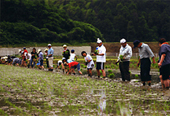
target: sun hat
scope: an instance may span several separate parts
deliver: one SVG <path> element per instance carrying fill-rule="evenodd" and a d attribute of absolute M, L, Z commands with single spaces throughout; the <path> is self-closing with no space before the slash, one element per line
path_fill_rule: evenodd
<path fill-rule="evenodd" d="M 38 49 L 38 54 L 41 50 L 42 49 Z"/>
<path fill-rule="evenodd" d="M 63 48 L 68 46 L 64 44 L 63 47 Z"/>
<path fill-rule="evenodd" d="M 23 50 L 19 49 L 18 52 L 21 52 Z"/>
<path fill-rule="evenodd" d="M 123 37 L 120 41 L 120 43 L 126 43 L 126 41 Z"/>
<path fill-rule="evenodd" d="M 48 47 L 52 45 L 50 44 L 48 44 Z"/>
<path fill-rule="evenodd" d="M 47 47 L 44 51 L 48 51 Z"/>
<path fill-rule="evenodd" d="M 135 40 L 133 43 L 134 47 L 132 48 L 136 48 L 140 42 L 139 40 Z"/>
<path fill-rule="evenodd" d="M 98 37 L 97 39 L 97 43 L 102 43 L 102 42 Z"/>

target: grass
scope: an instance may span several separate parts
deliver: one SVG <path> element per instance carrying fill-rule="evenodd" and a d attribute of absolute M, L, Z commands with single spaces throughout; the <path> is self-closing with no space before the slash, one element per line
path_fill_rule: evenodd
<path fill-rule="evenodd" d="M 100 113 L 112 115 L 127 115 L 131 114 L 136 115 L 153 115 L 158 116 L 165 115 L 169 115 L 170 101 L 166 97 L 162 96 L 162 92 L 158 90 L 143 91 L 139 87 L 135 87 L 129 84 L 124 84 L 112 81 L 111 82 L 100 80 L 85 78 L 82 76 L 69 76 L 58 73 L 47 72 L 38 70 L 4 65 L 0 65 L 0 115 L 62 115 L 99 115 Z M 106 108 L 101 108 L 100 104 L 103 104 L 106 103 Z"/>

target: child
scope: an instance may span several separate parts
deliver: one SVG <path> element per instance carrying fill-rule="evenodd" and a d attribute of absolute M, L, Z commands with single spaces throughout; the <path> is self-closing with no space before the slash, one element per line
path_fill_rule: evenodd
<path fill-rule="evenodd" d="M 45 51 L 45 54 L 47 67 L 49 70 L 49 66 L 48 57 L 48 49 L 43 50 Z"/>
<path fill-rule="evenodd" d="M 81 54 L 84 58 L 87 66 L 87 72 L 89 77 L 92 77 L 92 70 L 94 66 L 94 63 L 92 57 L 84 51 L 83 50 Z"/>
<path fill-rule="evenodd" d="M 81 74 L 83 73 L 80 71 L 80 63 L 73 61 L 74 62 L 67 63 L 65 64 L 69 66 L 69 70 L 67 74 L 68 76 L 69 72 L 71 74 L 72 70 L 75 75 L 75 73 L 74 69 L 77 68 L 77 69 L 80 75 Z"/>
<path fill-rule="evenodd" d="M 71 51 L 70 58 L 70 60 L 74 61 L 75 57 L 77 62 L 77 57 L 75 53 L 73 52 L 75 52 L 73 48 Z"/>

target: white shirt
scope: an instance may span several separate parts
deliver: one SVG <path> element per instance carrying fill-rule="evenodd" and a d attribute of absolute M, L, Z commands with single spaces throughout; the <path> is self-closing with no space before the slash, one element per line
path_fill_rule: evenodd
<path fill-rule="evenodd" d="M 60 60 L 59 59 L 57 66 L 61 66 L 59 64 L 63 62 Z"/>
<path fill-rule="evenodd" d="M 121 60 L 120 59 L 120 55 L 124 55 L 122 56 L 126 58 L 122 61 L 130 61 L 130 59 L 132 56 L 132 49 L 130 45 L 129 47 L 128 43 L 125 47 L 121 46 L 119 53 L 118 60 L 117 61 Z"/>
<path fill-rule="evenodd" d="M 70 56 L 70 60 L 74 61 L 76 54 L 75 53 L 71 53 Z"/>
<path fill-rule="evenodd" d="M 86 61 L 91 60 L 87 65 L 87 68 L 93 68 L 94 66 L 94 62 L 92 58 L 88 53 L 85 58 L 84 56 L 85 61 L 88 62 Z"/>
<path fill-rule="evenodd" d="M 31 60 L 31 54 L 29 52 L 28 55 L 27 54 L 26 59 Z"/>
<path fill-rule="evenodd" d="M 105 55 L 102 56 L 96 55 L 97 59 L 96 58 L 96 62 L 106 62 L 106 49 L 103 44 L 102 46 L 101 44 L 100 48 L 99 46 L 95 49 L 98 50 L 98 53 L 101 54 L 103 53 Z"/>

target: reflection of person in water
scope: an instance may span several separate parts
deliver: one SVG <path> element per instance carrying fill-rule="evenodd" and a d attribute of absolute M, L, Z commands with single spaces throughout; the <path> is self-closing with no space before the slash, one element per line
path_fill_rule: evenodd
<path fill-rule="evenodd" d="M 106 96 L 104 91 L 101 91 L 100 95 L 101 93 L 101 95 L 98 107 L 99 107 L 99 113 L 98 111 L 99 115 L 102 115 L 106 108 Z"/>

